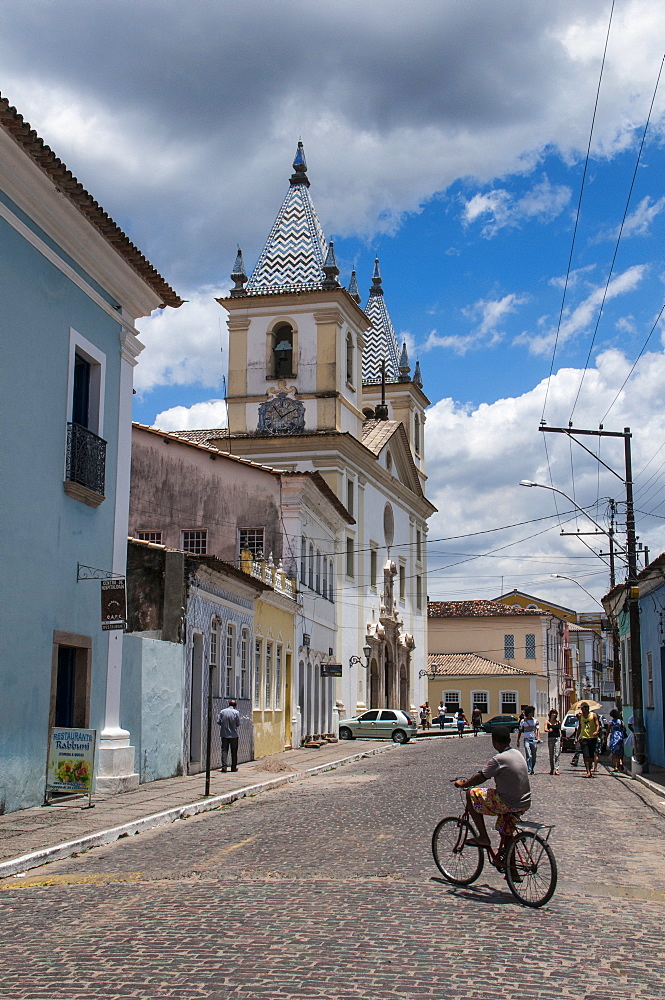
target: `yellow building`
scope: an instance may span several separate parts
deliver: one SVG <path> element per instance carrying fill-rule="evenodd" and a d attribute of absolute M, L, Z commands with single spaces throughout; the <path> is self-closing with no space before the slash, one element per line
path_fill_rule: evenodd
<path fill-rule="evenodd" d="M 485 658 L 473 653 L 451 653 L 447 654 L 429 654 L 428 659 L 428 687 L 429 703 L 434 714 L 440 701 L 444 702 L 448 712 L 455 712 L 461 707 L 470 723 L 472 709 L 475 705 L 481 710 L 484 720 L 500 714 L 518 715 L 523 706 L 540 704 L 547 695 L 547 679 L 539 674 Z"/>
<path fill-rule="evenodd" d="M 428 638 L 430 654 L 472 654 L 484 662 L 503 666 L 503 678 L 533 678 L 527 682 L 509 684 L 477 689 L 478 700 L 483 692 L 488 696 L 487 711 L 491 714 L 518 714 L 523 704 L 533 705 L 542 726 L 550 707 L 556 707 L 561 713 L 564 690 L 563 659 L 563 627 L 559 619 L 552 613 L 535 608 L 516 607 L 493 601 L 477 600 L 473 601 L 430 601 L 428 605 Z M 467 692 L 460 705 L 467 715 L 472 709 L 471 701 L 475 674 L 471 673 L 465 685 L 450 688 L 450 697 L 443 700 L 448 704 L 456 690 L 460 698 Z M 429 686 L 439 704 L 441 684 L 434 689 L 430 678 Z"/>
<path fill-rule="evenodd" d="M 253 559 L 250 552 L 241 552 L 241 566 L 244 572 L 270 585 L 274 589 L 265 591 L 254 601 L 254 637 L 251 655 L 251 690 L 254 736 L 254 759 L 283 751 L 291 746 L 291 719 L 294 711 L 293 672 L 293 657 L 296 617 L 299 610 L 296 600 L 296 581 L 289 578 L 269 561 Z"/>

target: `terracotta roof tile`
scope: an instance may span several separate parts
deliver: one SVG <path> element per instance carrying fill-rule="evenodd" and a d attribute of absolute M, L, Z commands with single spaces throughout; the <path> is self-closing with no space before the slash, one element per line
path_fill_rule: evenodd
<path fill-rule="evenodd" d="M 162 300 L 164 306 L 179 307 L 183 301 L 104 210 L 92 197 L 66 166 L 44 142 L 9 102 L 0 93 L 0 126 L 23 150 L 39 169 L 43 171 L 57 188 L 102 236 L 106 241 Z"/>
<path fill-rule="evenodd" d="M 454 653 L 450 654 L 429 654 L 428 659 L 428 674 L 436 676 L 449 676 L 454 677 L 491 675 L 532 676 L 533 672 L 529 672 L 513 666 L 484 658 L 474 653 Z"/>
<path fill-rule="evenodd" d="M 544 615 L 549 613 L 538 610 L 530 610 L 514 608 L 494 601 L 482 600 L 474 601 L 428 601 L 428 618 L 478 617 L 506 617 Z"/>

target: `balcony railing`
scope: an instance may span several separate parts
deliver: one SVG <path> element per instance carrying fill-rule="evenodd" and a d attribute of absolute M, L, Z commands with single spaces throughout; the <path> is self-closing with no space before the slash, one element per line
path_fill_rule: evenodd
<path fill-rule="evenodd" d="M 105 471 L 106 441 L 101 438 L 86 428 L 76 423 L 67 423 L 67 443 L 66 480 L 71 483 L 76 483 L 103 498 L 105 489 Z"/>

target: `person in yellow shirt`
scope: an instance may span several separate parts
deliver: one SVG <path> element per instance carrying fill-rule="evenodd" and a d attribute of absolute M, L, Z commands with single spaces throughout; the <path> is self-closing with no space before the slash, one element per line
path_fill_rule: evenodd
<path fill-rule="evenodd" d="M 587 702 L 581 702 L 576 734 L 580 742 L 586 773 L 585 777 L 589 778 L 593 777 L 593 766 L 597 740 L 600 730 L 600 725 L 598 715 L 591 711 Z"/>

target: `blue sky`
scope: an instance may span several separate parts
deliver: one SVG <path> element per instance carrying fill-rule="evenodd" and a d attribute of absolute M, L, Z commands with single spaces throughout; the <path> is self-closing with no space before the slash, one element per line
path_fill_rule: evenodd
<path fill-rule="evenodd" d="M 550 367 L 545 420 L 564 425 L 572 414 L 578 426 L 597 427 L 637 358 L 665 300 L 665 79 L 658 90 L 603 313 L 591 340 L 665 46 L 665 6 L 648 0 L 616 0 L 568 289 L 554 361 L 552 340 L 557 325 L 611 5 L 610 0 L 437 0 L 371 0 L 315 5 L 302 1 L 142 0 L 121 7 L 109 0 L 8 0 L 4 5 L 0 88 L 189 304 L 140 321 L 145 348 L 136 371 L 135 419 L 165 427 L 218 426 L 224 421 L 225 316 L 213 298 L 226 293 L 237 243 L 252 267 L 284 196 L 297 141 L 304 140 L 314 201 L 326 236 L 334 239 L 343 279 L 355 265 L 363 298 L 369 286 L 374 255 L 380 258 L 387 303 L 397 332 L 420 362 L 431 403 L 426 430 L 430 497 L 440 510 L 430 523 L 431 548 L 430 598 L 495 597 L 501 589 L 524 589 L 589 611 L 607 587 L 607 566 L 576 539 L 561 539 L 557 513 L 568 508 L 560 495 L 517 487 L 523 477 L 554 485 L 603 521 L 606 497 L 619 497 L 622 485 L 567 441 L 538 433 Z M 640 533 L 654 555 L 665 548 L 664 326 L 662 320 L 605 421 L 606 428 L 632 427 Z M 603 441 L 601 455 L 620 467 L 622 456 Z M 553 579 L 555 573 L 572 577 L 578 585 Z"/>

